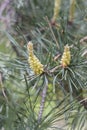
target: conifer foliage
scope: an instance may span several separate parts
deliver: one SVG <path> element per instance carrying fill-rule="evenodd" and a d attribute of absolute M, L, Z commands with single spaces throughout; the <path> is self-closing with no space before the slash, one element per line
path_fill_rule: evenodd
<path fill-rule="evenodd" d="M 10 0 L 5 0 L 4 2 L 0 1 L 1 4 L 0 15 L 1 22 L 0 25 L 5 27 L 5 29 L 1 29 L 0 55 L 0 129 L 3 130 L 87 130 L 87 67 L 87 28 L 86 30 L 87 24 L 87 2 L 80 0 L 25 0 L 27 1 L 19 0 L 14 1 Z"/>

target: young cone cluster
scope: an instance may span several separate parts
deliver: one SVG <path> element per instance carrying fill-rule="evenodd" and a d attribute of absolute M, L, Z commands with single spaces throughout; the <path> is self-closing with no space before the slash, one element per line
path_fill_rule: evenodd
<path fill-rule="evenodd" d="M 43 73 L 44 69 L 42 64 L 40 62 L 38 58 L 34 55 L 33 50 L 33 46 L 32 42 L 29 42 L 27 46 L 27 49 L 29 53 L 28 64 L 29 62 L 30 67 L 34 72 L 34 73 L 38 75 L 39 74 Z"/>
<path fill-rule="evenodd" d="M 72 22 L 74 18 L 75 8 L 75 6 L 76 0 L 70 0 L 70 6 L 69 17 L 69 21 L 71 21 Z"/>
<path fill-rule="evenodd" d="M 64 68 L 68 66 L 69 65 L 71 60 L 70 48 L 67 44 L 64 48 L 64 50 L 61 60 L 61 64 Z"/>
<path fill-rule="evenodd" d="M 55 21 L 57 18 L 59 13 L 61 0 L 55 0 L 54 7 L 54 12 L 53 16 L 52 21 Z"/>

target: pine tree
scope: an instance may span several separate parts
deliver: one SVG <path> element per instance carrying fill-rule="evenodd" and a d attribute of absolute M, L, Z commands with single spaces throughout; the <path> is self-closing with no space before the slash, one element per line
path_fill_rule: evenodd
<path fill-rule="evenodd" d="M 87 101 L 86 97 L 87 87 L 87 48 L 86 44 L 87 40 L 86 23 L 86 7 L 87 1 L 84 2 L 80 0 L 70 1 L 63 1 L 57 0 L 53 1 L 49 0 L 29 0 L 25 1 L 21 0 L 20 1 L 16 0 L 17 1 L 10 1 L 10 8 L 14 13 L 16 17 L 14 17 L 15 21 L 9 28 L 13 30 L 12 32 L 7 28 L 4 34 L 10 41 L 9 46 L 7 49 L 7 54 L 4 52 L 0 52 L 0 107 L 0 129 L 9 130 L 71 130 L 86 130 L 87 112 Z M 83 9 L 82 4 L 84 7 Z"/>

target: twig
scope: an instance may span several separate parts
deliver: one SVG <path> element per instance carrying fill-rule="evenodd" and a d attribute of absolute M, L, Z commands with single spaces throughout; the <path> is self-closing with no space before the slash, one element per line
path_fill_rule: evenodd
<path fill-rule="evenodd" d="M 87 42 L 87 36 L 83 37 L 80 41 L 80 43 Z"/>
<path fill-rule="evenodd" d="M 83 101 L 87 101 L 87 98 L 85 98 L 79 102 L 82 103 Z"/>
<path fill-rule="evenodd" d="M 46 95 L 48 86 L 48 81 L 45 76 L 46 85 L 45 83 L 45 85 L 42 92 L 42 98 L 40 106 L 40 108 L 38 116 L 38 123 L 42 122 L 41 121 L 44 108 Z"/>
<path fill-rule="evenodd" d="M 57 69 L 61 67 L 61 65 L 57 66 L 49 71 L 51 72 L 49 73 L 52 73 L 56 71 Z"/>

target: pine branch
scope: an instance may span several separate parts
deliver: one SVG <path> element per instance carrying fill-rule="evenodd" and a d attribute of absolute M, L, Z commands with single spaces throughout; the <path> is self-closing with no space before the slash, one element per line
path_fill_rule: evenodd
<path fill-rule="evenodd" d="M 42 119 L 42 115 L 44 110 L 45 100 L 48 86 L 48 81 L 45 75 L 45 79 L 43 80 L 45 80 L 45 84 L 42 92 L 42 99 L 40 104 L 40 108 L 38 116 L 38 123 L 40 123 Z"/>

